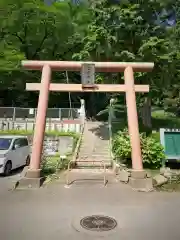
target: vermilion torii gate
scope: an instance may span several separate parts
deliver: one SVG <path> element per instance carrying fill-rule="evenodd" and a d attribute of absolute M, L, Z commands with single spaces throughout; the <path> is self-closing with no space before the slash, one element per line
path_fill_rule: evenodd
<path fill-rule="evenodd" d="M 64 61 L 22 61 L 22 65 L 25 69 L 42 71 L 41 83 L 26 83 L 26 90 L 31 91 L 39 91 L 39 97 L 34 135 L 32 150 L 32 154 L 31 159 L 30 166 L 27 172 L 26 177 L 28 184 L 30 179 L 33 181 L 39 179 L 40 179 L 40 166 L 44 135 L 45 130 L 46 116 L 46 112 L 48 105 L 48 99 L 49 91 L 68 92 L 126 92 L 126 98 L 128 121 L 128 125 L 131 143 L 132 153 L 132 166 L 134 173 L 134 177 L 137 176 L 137 178 L 143 178 L 144 174 L 142 160 L 140 143 L 138 121 L 135 92 L 149 92 L 149 85 L 134 85 L 134 72 L 147 72 L 152 70 L 154 66 L 154 63 L 138 63 L 124 62 L 120 63 L 116 62 L 86 62 Z M 124 72 L 124 76 L 125 84 L 122 85 L 118 84 L 95 84 L 91 86 L 87 86 L 82 84 L 56 84 L 50 83 L 51 79 L 51 71 L 81 71 L 82 67 L 84 63 L 94 64 L 96 72 Z"/>

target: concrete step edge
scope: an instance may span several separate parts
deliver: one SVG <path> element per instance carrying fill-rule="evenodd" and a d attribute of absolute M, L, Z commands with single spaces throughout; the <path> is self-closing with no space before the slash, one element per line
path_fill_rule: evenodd
<path fill-rule="evenodd" d="M 78 164 L 77 163 L 76 168 L 98 168 L 99 170 L 99 168 L 103 169 L 104 167 L 104 165 L 100 165 L 99 163 L 99 165 L 87 164 Z M 111 168 L 113 166 L 110 164 L 105 164 L 106 169 L 107 168 Z"/>

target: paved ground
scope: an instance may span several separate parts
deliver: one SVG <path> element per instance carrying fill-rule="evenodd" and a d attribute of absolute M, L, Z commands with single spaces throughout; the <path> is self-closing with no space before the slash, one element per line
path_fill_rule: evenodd
<path fill-rule="evenodd" d="M 56 182 L 38 190 L 24 190 L 8 191 L 8 188 L 1 188 L 0 193 L 0 239 L 5 240 L 30 240 L 34 239 L 41 240 L 57 240 L 61 239 L 80 240 L 106 239 L 117 240 L 126 240 L 180 240 L 180 193 L 141 193 L 135 192 L 125 185 L 118 183 L 109 184 L 105 187 L 102 186 L 102 182 L 78 182 L 69 188 L 65 188 L 63 184 Z M 82 217 L 94 214 L 101 214 L 113 217 L 117 220 L 118 226 L 114 231 L 101 234 L 94 234 L 81 229 L 79 225 L 79 221 Z"/>
<path fill-rule="evenodd" d="M 9 189 L 12 189 L 14 185 L 15 182 L 19 180 L 21 173 L 23 169 L 23 167 L 18 169 L 17 169 L 12 172 L 11 176 L 5 177 L 4 178 L 1 174 L 0 177 L 0 196 Z"/>

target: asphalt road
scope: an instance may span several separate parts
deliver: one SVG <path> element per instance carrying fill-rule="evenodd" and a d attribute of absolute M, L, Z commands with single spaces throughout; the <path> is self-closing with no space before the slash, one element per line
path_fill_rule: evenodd
<path fill-rule="evenodd" d="M 13 187 L 15 182 L 19 180 L 21 173 L 24 167 L 22 167 L 13 171 L 12 172 L 10 176 L 6 177 L 5 177 L 1 175 L 0 176 L 0 195 L 6 193 L 4 192 L 10 191 Z"/>
<path fill-rule="evenodd" d="M 0 197 L 0 239 L 7 240 L 30 240 L 34 239 L 43 240 L 57 240 L 61 239 L 78 240 L 108 239 L 115 240 L 123 239 L 124 240 L 150 240 L 154 239 L 161 240 L 180 240 L 180 229 L 179 225 L 180 219 L 180 193 L 161 193 L 157 192 L 147 193 L 141 193 L 133 191 L 126 185 L 115 183 L 103 187 L 102 182 L 84 182 L 73 184 L 70 188 L 66 188 L 60 181 L 49 185 L 38 190 L 27 190 L 3 191 Z M 117 222 L 117 226 L 114 230 L 105 232 L 94 232 L 83 229 L 80 225 L 80 221 L 83 217 L 98 214 L 113 217 Z M 3 182 L 8 185 L 8 179 L 0 179 L 3 187 Z"/>

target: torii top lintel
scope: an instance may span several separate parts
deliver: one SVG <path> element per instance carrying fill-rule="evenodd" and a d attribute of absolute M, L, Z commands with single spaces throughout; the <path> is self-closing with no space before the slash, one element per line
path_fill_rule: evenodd
<path fill-rule="evenodd" d="M 152 71 L 153 67 L 154 67 L 154 63 L 150 62 L 149 63 L 133 62 L 90 62 L 70 61 L 38 61 L 24 60 L 26 61 L 22 61 L 22 66 L 27 69 L 32 70 L 42 70 L 42 69 L 44 65 L 48 65 L 50 66 L 52 70 L 61 71 L 81 71 L 81 68 L 83 63 L 88 63 L 95 64 L 96 73 L 97 72 L 124 72 L 124 70 L 128 67 L 132 67 L 134 72 L 147 72 Z"/>

